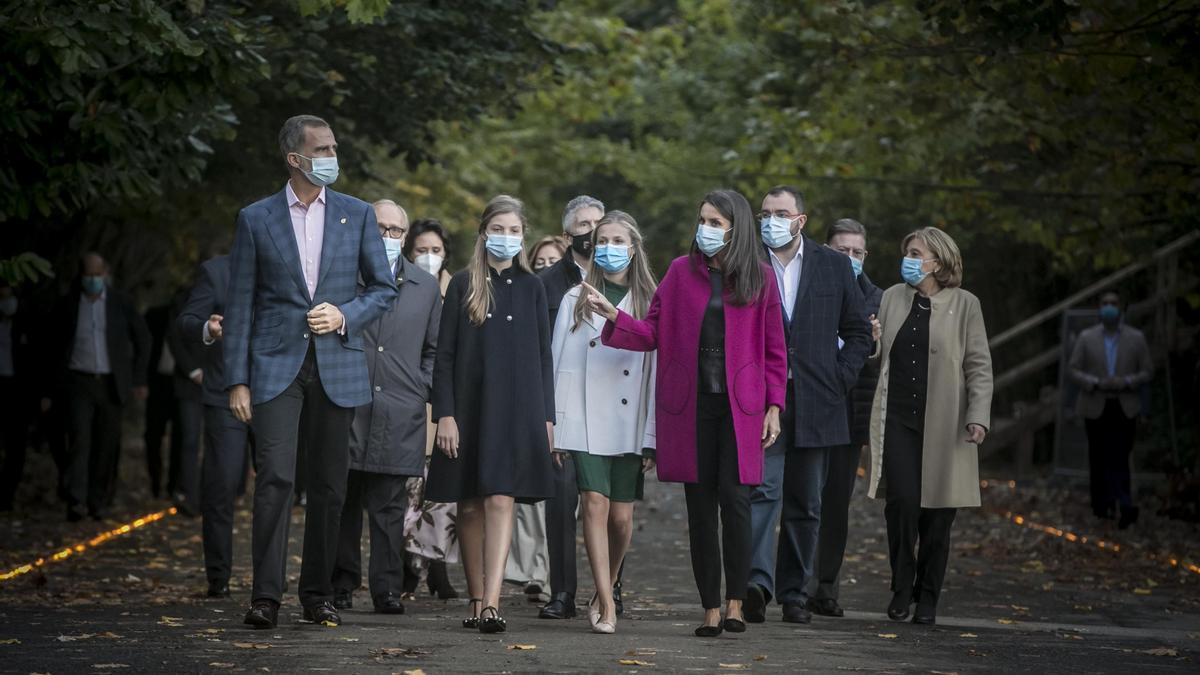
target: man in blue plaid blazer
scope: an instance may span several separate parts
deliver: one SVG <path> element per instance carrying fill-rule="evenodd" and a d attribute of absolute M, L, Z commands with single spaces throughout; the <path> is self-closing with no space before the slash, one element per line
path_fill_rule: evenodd
<path fill-rule="evenodd" d="M 224 359 L 231 410 L 238 419 L 253 425 L 256 441 L 256 471 L 252 536 L 253 566 L 252 603 L 244 622 L 258 628 L 274 628 L 286 578 L 287 546 L 299 434 L 306 440 L 309 481 L 299 594 L 305 620 L 334 627 L 341 622 L 333 604 L 332 572 L 348 472 L 348 435 L 354 409 L 372 400 L 361 332 L 390 306 L 396 292 L 372 208 L 363 201 L 326 189 L 337 178 L 336 140 L 326 121 L 303 114 L 289 119 L 280 131 L 279 144 L 291 177 L 282 191 L 244 208 L 238 215 L 224 328 Z M 366 289 L 356 292 L 360 276 Z"/>

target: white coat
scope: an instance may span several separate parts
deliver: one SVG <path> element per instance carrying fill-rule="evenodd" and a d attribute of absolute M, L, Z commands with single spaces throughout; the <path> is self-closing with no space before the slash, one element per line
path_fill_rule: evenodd
<path fill-rule="evenodd" d="M 596 313 L 573 332 L 574 312 L 582 287 L 576 286 L 564 296 L 557 315 L 551 344 L 555 371 L 556 424 L 554 437 L 556 449 L 585 452 L 602 456 L 641 454 L 642 448 L 655 448 L 654 390 L 655 384 L 656 352 L 637 352 L 612 348 L 602 344 L 601 335 L 605 319 Z M 628 294 L 617 307 L 628 312 L 630 298 Z"/>

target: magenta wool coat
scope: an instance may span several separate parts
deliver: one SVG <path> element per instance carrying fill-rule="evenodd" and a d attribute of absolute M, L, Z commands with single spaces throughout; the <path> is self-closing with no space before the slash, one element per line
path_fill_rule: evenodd
<path fill-rule="evenodd" d="M 657 290 L 644 321 L 619 311 L 617 319 L 606 323 L 602 333 L 602 343 L 611 347 L 636 351 L 659 350 L 656 383 L 657 468 L 659 480 L 671 482 L 697 482 L 696 430 L 698 356 L 701 325 L 711 291 L 708 268 L 698 255 L 675 258 Z M 785 401 L 787 364 L 780 300 L 773 269 L 763 264 L 764 287 L 759 301 L 748 305 L 735 305 L 728 290 L 724 294 L 726 377 L 738 451 L 740 484 L 756 485 L 762 482 L 763 463 L 762 428 L 766 409 L 770 404 L 783 408 Z"/>

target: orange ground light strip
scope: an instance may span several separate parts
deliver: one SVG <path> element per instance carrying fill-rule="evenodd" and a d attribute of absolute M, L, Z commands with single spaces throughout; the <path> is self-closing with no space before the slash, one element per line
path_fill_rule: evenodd
<path fill-rule="evenodd" d="M 172 507 L 166 510 L 146 515 L 108 531 L 101 533 L 90 539 L 62 549 L 30 563 L 15 568 L 0 574 L 0 582 L 9 580 L 21 576 L 52 562 L 59 562 L 73 556 L 81 554 L 90 548 L 96 547 L 112 539 L 129 533 L 137 529 L 177 513 L 177 509 Z"/>

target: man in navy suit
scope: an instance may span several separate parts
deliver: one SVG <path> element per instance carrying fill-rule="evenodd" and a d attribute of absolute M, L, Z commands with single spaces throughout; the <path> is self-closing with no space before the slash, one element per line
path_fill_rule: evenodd
<path fill-rule="evenodd" d="M 284 588 L 288 534 L 299 435 L 304 434 L 309 468 L 306 516 L 299 594 L 305 620 L 329 626 L 340 625 L 331 582 L 348 473 L 348 438 L 354 408 L 369 403 L 372 399 L 363 344 L 363 329 L 386 311 L 397 294 L 372 208 L 365 202 L 327 189 L 338 176 L 335 136 L 327 123 L 318 117 L 302 115 L 287 119 L 279 134 L 279 147 L 291 175 L 283 190 L 240 210 L 231 260 L 229 296 L 223 322 L 225 373 L 231 411 L 241 422 L 252 423 L 256 442 L 256 471 L 252 535 L 253 569 L 252 603 L 244 622 L 257 628 L 274 628 Z M 360 295 L 356 289 L 360 277 L 364 288 Z"/>
<path fill-rule="evenodd" d="M 779 439 L 765 451 L 763 481 L 751 495 L 753 555 L 745 612 L 747 622 L 764 622 L 766 605 L 773 595 L 783 607 L 783 621 L 799 623 L 811 622 L 806 588 L 814 570 L 821 514 L 821 500 L 831 452 L 850 444 L 846 400 L 872 347 L 871 335 L 862 297 L 847 256 L 811 241 L 801 233 L 807 219 L 800 191 L 788 186 L 777 186 L 763 198 L 759 219 L 767 256 L 775 272 L 781 296 L 788 353 L 788 390 Z M 778 545 L 774 546 L 775 522 L 781 515 Z"/>

